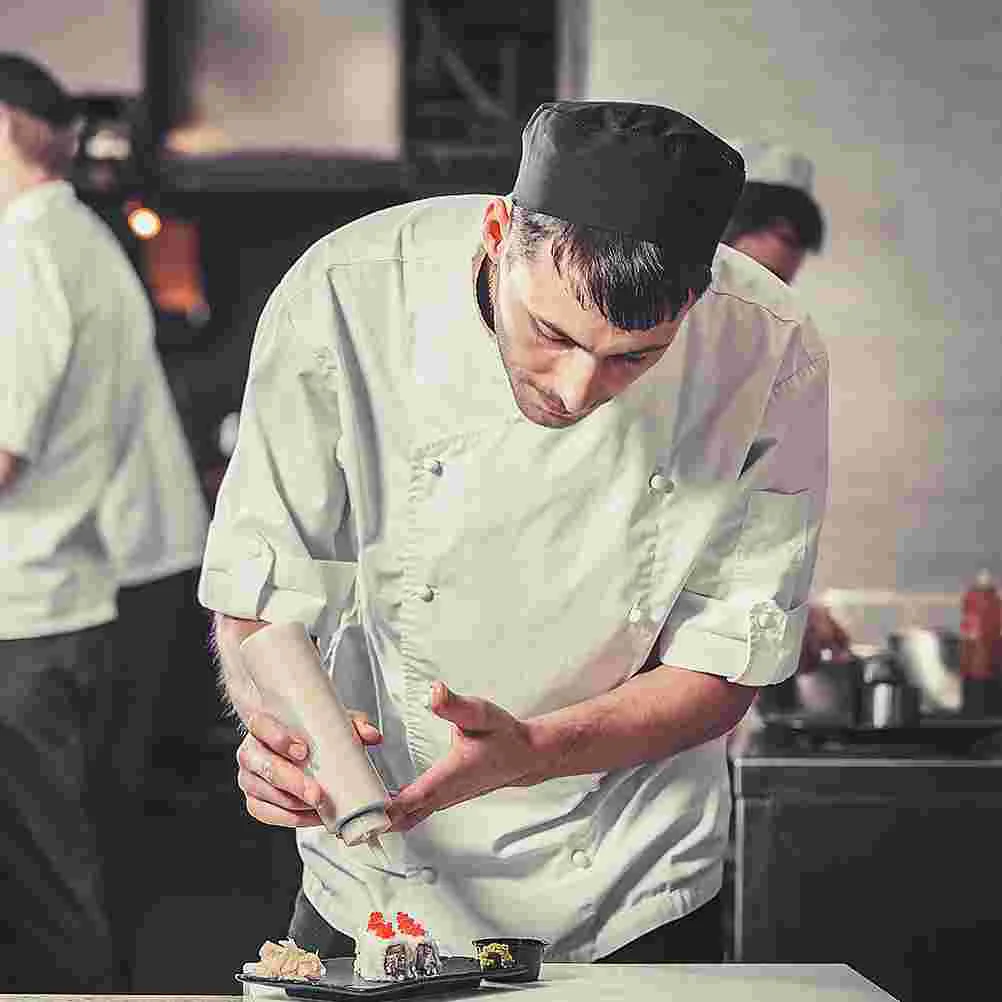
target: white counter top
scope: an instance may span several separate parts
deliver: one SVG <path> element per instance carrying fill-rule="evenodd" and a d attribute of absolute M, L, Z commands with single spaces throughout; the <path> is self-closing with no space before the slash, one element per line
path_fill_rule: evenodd
<path fill-rule="evenodd" d="M 494 985 L 486 982 L 478 989 L 445 997 L 455 1001 L 508 997 L 510 1002 L 516 994 L 529 993 L 525 1002 L 713 1002 L 895 1002 L 893 997 L 847 966 L 838 964 L 812 965 L 670 965 L 544 964 L 540 981 L 526 984 Z M 165 1002 L 168 997 L 174 1002 L 242 1002 L 242 998 L 267 999 L 286 999 L 285 992 L 248 985 L 246 996 L 52 995 L 0 995 L 1 1000 L 43 1000 L 53 1002 Z"/>
<path fill-rule="evenodd" d="M 839 964 L 803 965 L 780 964 L 658 965 L 543 964 L 540 981 L 526 984 L 492 984 L 485 981 L 480 988 L 446 997 L 457 1002 L 477 998 L 510 996 L 505 1002 L 513 1002 L 514 994 L 529 993 L 526 1002 L 706 1002 L 893 1002 L 893 997 L 847 966 Z M 259 1000 L 286 998 L 283 991 L 248 985 L 247 997 Z"/>
<path fill-rule="evenodd" d="M 669 999 L 687 1002 L 888 1002 L 892 997 L 846 965 L 672 965 L 544 964 L 540 982 L 524 985 L 484 985 L 494 994 L 495 987 L 505 992 L 527 990 L 531 992 L 531 1002 L 659 1002 Z"/>

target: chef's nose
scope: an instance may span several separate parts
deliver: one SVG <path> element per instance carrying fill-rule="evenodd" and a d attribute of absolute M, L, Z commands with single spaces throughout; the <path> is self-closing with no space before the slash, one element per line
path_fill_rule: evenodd
<path fill-rule="evenodd" d="M 579 348 L 568 353 L 564 358 L 557 374 L 557 384 L 554 388 L 561 400 L 566 411 L 570 414 L 576 414 L 588 409 L 596 391 L 599 371 L 599 362 L 593 355 Z"/>

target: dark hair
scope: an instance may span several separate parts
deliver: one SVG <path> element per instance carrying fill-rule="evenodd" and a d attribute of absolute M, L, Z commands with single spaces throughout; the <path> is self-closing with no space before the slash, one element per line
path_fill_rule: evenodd
<path fill-rule="evenodd" d="M 767 229 L 780 220 L 786 220 L 793 228 L 801 244 L 805 249 L 816 252 L 821 248 L 824 235 L 824 221 L 819 207 L 810 195 L 800 189 L 782 185 L 748 182 L 745 186 L 722 238 L 722 242 L 729 244 L 745 235 Z"/>
<path fill-rule="evenodd" d="M 666 249 L 654 243 L 591 227 L 577 225 L 541 212 L 528 210 L 516 205 L 512 211 L 511 243 L 516 254 L 529 261 L 533 258 L 540 244 L 552 238 L 551 253 L 557 273 L 568 278 L 578 302 L 585 308 L 597 308 L 604 318 L 618 328 L 629 331 L 649 329 L 668 317 L 674 318 L 688 299 L 690 289 L 698 299 L 709 285 L 711 271 L 707 265 L 682 265 L 673 263 Z"/>

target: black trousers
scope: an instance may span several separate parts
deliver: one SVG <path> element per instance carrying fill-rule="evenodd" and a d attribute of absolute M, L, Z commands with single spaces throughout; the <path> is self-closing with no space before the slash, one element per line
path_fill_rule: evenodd
<path fill-rule="evenodd" d="M 195 600 L 198 571 L 193 570 L 118 591 L 118 621 L 96 628 L 48 637 L 0 641 L 0 992 L 47 993 L 108 993 L 129 991 L 136 933 L 145 912 L 148 862 L 141 851 L 147 781 L 154 741 L 164 726 L 180 726 L 162 705 L 171 667 L 181 675 L 178 689 L 196 684 L 182 676 L 191 670 L 209 674 L 195 655 L 205 650 L 205 622 Z"/>
<path fill-rule="evenodd" d="M 121 990 L 108 917 L 103 859 L 107 829 L 98 821 L 108 797 L 109 754 L 108 740 L 115 666 L 112 624 L 55 636 L 0 641 L 0 955 L 0 991 L 11 993 L 106 993 Z"/>
<path fill-rule="evenodd" d="M 598 963 L 619 964 L 642 963 L 720 963 L 723 959 L 722 903 L 719 895 L 679 920 L 658 927 L 609 955 L 599 959 Z M 329 925 L 300 890 L 297 897 L 288 935 L 302 948 L 315 951 L 323 958 L 354 955 L 355 941 Z"/>

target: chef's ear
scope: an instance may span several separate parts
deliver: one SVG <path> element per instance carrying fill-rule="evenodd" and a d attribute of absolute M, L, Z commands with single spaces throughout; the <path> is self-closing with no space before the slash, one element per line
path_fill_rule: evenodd
<path fill-rule="evenodd" d="M 498 261 L 503 251 L 503 245 L 510 232 L 511 226 L 511 207 L 509 202 L 505 197 L 497 196 L 491 199 L 485 209 L 482 227 L 482 242 L 485 251 L 492 261 Z"/>

